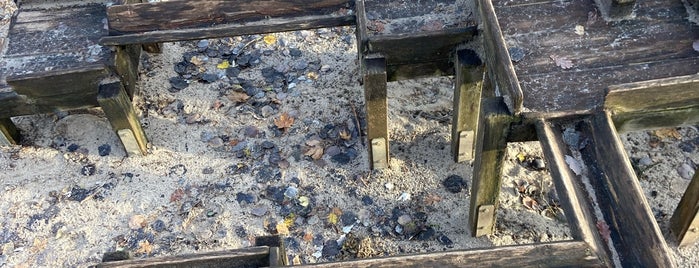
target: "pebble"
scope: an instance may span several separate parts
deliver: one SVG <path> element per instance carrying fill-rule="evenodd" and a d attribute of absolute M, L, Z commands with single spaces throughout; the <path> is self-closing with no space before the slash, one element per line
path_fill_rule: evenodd
<path fill-rule="evenodd" d="M 341 153 L 341 151 L 339 147 L 334 145 L 325 149 L 325 154 L 331 157 L 332 157 L 336 155 Z"/>
<path fill-rule="evenodd" d="M 202 174 L 207 175 L 212 174 L 214 173 L 214 169 L 211 167 L 206 167 L 202 169 Z"/>
<path fill-rule="evenodd" d="M 236 194 L 236 201 L 240 204 L 252 204 L 256 202 L 256 199 L 254 195 L 249 194 L 241 192 L 237 193 Z"/>
<path fill-rule="evenodd" d="M 201 76 L 201 80 L 202 80 L 207 83 L 212 83 L 216 82 L 219 78 L 220 77 L 216 74 L 210 73 L 206 73 Z"/>
<path fill-rule="evenodd" d="M 294 187 L 291 186 L 287 188 L 284 193 L 284 196 L 290 199 L 295 199 L 298 194 L 298 189 Z"/>
<path fill-rule="evenodd" d="M 686 180 L 690 180 L 693 178 L 695 171 L 689 164 L 685 163 L 683 163 L 677 170 L 681 178 L 685 179 Z"/>
<path fill-rule="evenodd" d="M 104 144 L 98 147 L 98 152 L 100 156 L 108 156 L 111 152 L 111 146 L 108 144 Z"/>
<path fill-rule="evenodd" d="M 256 138 L 259 136 L 260 132 L 258 128 L 254 126 L 246 126 L 243 130 L 245 137 L 252 138 Z"/>
<path fill-rule="evenodd" d="M 263 216 L 267 213 L 268 209 L 264 206 L 259 206 L 261 207 L 256 207 L 251 210 L 251 213 L 255 216 L 259 217 Z"/>
<path fill-rule="evenodd" d="M 393 183 L 389 182 L 384 185 L 386 189 L 390 191 L 391 190 L 395 188 L 393 187 L 395 187 Z"/>
<path fill-rule="evenodd" d="M 223 146 L 223 141 L 220 137 L 216 137 L 212 139 L 207 143 L 212 147 L 214 148 L 218 148 L 222 146 Z"/>
<path fill-rule="evenodd" d="M 369 196 L 366 195 L 362 197 L 362 203 L 366 206 L 372 205 L 374 203 L 373 199 Z"/>
<path fill-rule="evenodd" d="M 447 235 L 441 234 L 440 234 L 437 239 L 440 243 L 446 246 L 451 248 L 453 245 L 453 241 L 446 236 Z"/>
<path fill-rule="evenodd" d="M 174 78 L 170 78 L 169 81 L 171 85 L 170 92 L 175 93 L 188 87 L 190 85 L 189 84 L 184 78 L 180 77 L 172 77 Z"/>
<path fill-rule="evenodd" d="M 331 157 L 331 160 L 336 163 L 341 164 L 348 164 L 351 160 L 351 159 L 349 155 L 345 153 L 340 153 Z"/>
<path fill-rule="evenodd" d="M 200 140 L 203 142 L 207 142 L 214 138 L 214 134 L 208 131 L 202 131 L 200 135 Z"/>
<path fill-rule="evenodd" d="M 322 251 L 322 257 L 328 258 L 332 258 L 334 257 L 340 253 L 340 247 L 337 241 L 335 240 L 327 240 L 324 244 Z"/>
<path fill-rule="evenodd" d="M 646 156 L 641 157 L 638 162 L 639 166 L 648 166 L 652 164 L 652 161 L 650 157 L 646 155 Z"/>
<path fill-rule="evenodd" d="M 412 218 L 408 215 L 406 214 L 399 216 L 397 220 L 398 224 L 403 225 L 405 225 L 411 222 L 412 222 Z"/>
<path fill-rule="evenodd" d="M 207 48 L 209 45 L 209 41 L 207 40 L 199 40 L 197 43 L 197 47 L 200 48 Z"/>
<path fill-rule="evenodd" d="M 452 193 L 458 193 L 462 191 L 462 189 L 466 188 L 466 183 L 462 177 L 457 175 L 451 175 L 445 179 L 442 183 L 443 185 L 447 190 L 448 191 Z"/>
<path fill-rule="evenodd" d="M 531 166 L 534 170 L 541 171 L 545 169 L 546 167 L 545 163 L 542 158 L 537 157 L 532 161 L 532 165 Z"/>
<path fill-rule="evenodd" d="M 85 176 L 91 176 L 95 174 L 96 172 L 96 168 L 95 164 L 87 164 L 81 168 L 81 174 Z"/>
<path fill-rule="evenodd" d="M 90 195 L 90 191 L 86 189 L 76 186 L 75 186 L 71 189 L 70 193 L 70 197 L 69 195 L 68 200 L 80 202 L 84 200 Z"/>
<path fill-rule="evenodd" d="M 358 219 L 357 215 L 351 212 L 345 212 L 341 215 L 340 219 L 342 223 L 343 226 L 351 225 L 355 223 L 356 223 L 357 219 Z"/>
<path fill-rule="evenodd" d="M 403 192 L 398 198 L 397 200 L 399 201 L 406 202 L 404 201 L 409 201 L 411 198 L 411 194 L 407 193 L 408 192 Z"/>
<path fill-rule="evenodd" d="M 276 147 L 276 146 L 273 142 L 269 141 L 263 141 L 261 145 L 262 148 L 265 149 L 272 149 Z"/>
<path fill-rule="evenodd" d="M 274 110 L 271 106 L 267 105 L 266 105 L 260 109 L 261 116 L 266 118 L 273 115 L 274 115 Z M 261 92 L 263 96 L 264 96 L 264 92 Z"/>
<path fill-rule="evenodd" d="M 417 235 L 417 239 L 423 241 L 430 240 L 435 234 L 435 230 L 431 227 L 427 227 L 427 228 L 423 230 Z"/>
<path fill-rule="evenodd" d="M 74 152 L 81 147 L 78 146 L 80 145 L 75 144 L 71 144 L 67 147 L 67 151 L 70 152 Z"/>
<path fill-rule="evenodd" d="M 302 55 L 302 51 L 298 49 L 294 48 L 290 48 L 289 51 L 289 55 L 291 55 L 293 57 L 298 57 Z"/>
<path fill-rule="evenodd" d="M 226 76 L 230 78 L 237 78 L 240 73 L 240 69 L 236 67 L 230 67 L 226 69 Z"/>
<path fill-rule="evenodd" d="M 166 225 L 163 220 L 157 219 L 159 220 L 155 220 L 151 225 L 151 227 L 154 231 L 158 232 L 161 232 L 165 230 L 166 229 Z"/>
<path fill-rule="evenodd" d="M 345 226 L 342 228 L 342 232 L 346 234 L 350 233 L 352 229 L 355 226 L 353 225 L 348 225 L 350 226 Z"/>

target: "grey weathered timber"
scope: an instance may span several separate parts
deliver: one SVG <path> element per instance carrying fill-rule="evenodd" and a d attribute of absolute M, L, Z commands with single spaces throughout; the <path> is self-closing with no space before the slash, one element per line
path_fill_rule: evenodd
<path fill-rule="evenodd" d="M 395 268 L 414 267 L 418 268 L 427 267 L 606 267 L 591 251 L 586 242 L 576 241 L 565 241 L 540 244 L 509 246 L 485 249 L 464 250 L 428 253 L 370 259 L 364 259 L 335 263 L 324 263 L 304 265 L 300 267 L 376 267 Z"/>
<path fill-rule="evenodd" d="M 113 6 L 108 9 L 110 35 L 101 39 L 100 44 L 107 45 L 141 44 L 223 37 L 297 30 L 354 25 L 355 21 L 355 16 L 346 12 L 354 7 L 353 1 L 341 0 L 319 0 L 313 1 L 291 0 L 266 0 L 262 1 L 179 1 L 143 3 Z"/>
<path fill-rule="evenodd" d="M 624 148 L 608 113 L 600 112 L 588 119 L 580 126 L 581 137 L 590 141 L 580 151 L 582 158 L 589 170 L 588 175 L 595 192 L 597 202 L 611 233 L 610 237 L 614 242 L 614 246 L 620 257 L 623 267 L 675 267 L 675 263 L 669 252 L 668 247 L 645 197 L 642 189 Z"/>
<path fill-rule="evenodd" d="M 540 143 L 542 147 L 554 183 L 559 196 L 562 207 L 569 224 L 574 239 L 585 242 L 589 245 L 591 252 L 599 258 L 601 263 L 611 266 L 611 262 L 605 245 L 595 225 L 597 221 L 594 215 L 593 209 L 589 198 L 586 194 L 580 181 L 572 172 L 565 161 L 564 156 L 568 154 L 567 145 L 563 142 L 562 131 L 559 127 L 550 122 L 540 118 L 535 124 Z"/>
<path fill-rule="evenodd" d="M 104 111 L 106 116 L 109 120 L 115 132 L 117 133 L 129 155 L 145 155 L 147 151 L 147 140 L 139 121 L 135 113 L 131 102 L 121 82 L 117 81 L 115 82 L 110 82 L 100 85 L 97 100 Z"/>
<path fill-rule="evenodd" d="M 475 135 L 478 131 L 478 122 L 483 84 L 484 70 L 480 59 L 475 51 L 463 49 L 456 52 L 454 58 L 454 68 L 456 73 L 454 91 L 451 148 L 455 163 L 472 160 L 475 156 Z"/>
<path fill-rule="evenodd" d="M 633 12 L 636 0 L 595 0 L 596 3 L 603 16 L 607 19 L 612 20 L 619 20 L 628 19 Z"/>
<path fill-rule="evenodd" d="M 483 30 L 483 38 L 485 53 L 486 66 L 492 79 L 499 89 L 511 113 L 517 115 L 522 111 L 523 103 L 523 94 L 509 54 L 508 49 L 503 38 L 502 32 L 491 0 L 476 0 L 480 17 L 482 22 L 481 26 Z"/>
<path fill-rule="evenodd" d="M 477 26 L 468 27 L 426 32 L 369 36 L 366 44 L 367 54 L 380 54 L 386 59 L 388 76 L 388 80 L 392 81 L 417 78 L 421 77 L 450 75 L 454 74 L 453 55 L 456 48 L 459 45 L 472 40 L 473 36 L 477 34 Z"/>
<path fill-rule="evenodd" d="M 650 111 L 643 111 L 627 113 L 621 113 L 613 115 L 613 119 L 619 132 L 624 132 L 673 127 L 693 125 L 699 122 L 699 102 L 695 106 L 678 109 L 674 109 Z"/>
<path fill-rule="evenodd" d="M 18 144 L 19 140 L 19 132 L 13 122 L 8 118 L 2 118 L 0 121 L 0 146 L 4 146 L 9 145 Z"/>
<path fill-rule="evenodd" d="M 215 252 L 191 254 L 171 257 L 158 257 L 143 259 L 125 260 L 108 262 L 104 262 L 95 266 L 97 268 L 143 268 L 170 267 L 175 268 L 196 267 L 235 268 L 258 267 L 271 266 L 268 259 L 270 250 L 269 246 L 259 246 L 233 250 Z"/>
<path fill-rule="evenodd" d="M 688 246 L 698 241 L 699 241 L 699 169 L 695 173 L 693 178 L 682 197 L 670 221 L 670 228 L 677 239 L 680 247 Z"/>
<path fill-rule="evenodd" d="M 495 98 L 482 99 L 476 143 L 476 156 L 474 164 L 474 170 L 469 211 L 469 224 L 472 237 L 490 234 L 494 231 L 496 210 L 498 206 L 498 199 L 501 183 L 501 171 L 507 145 L 507 139 L 510 125 L 515 119 L 509 112 L 501 97 Z"/>
<path fill-rule="evenodd" d="M 137 89 L 136 85 L 138 80 L 138 70 L 141 52 L 141 46 L 135 45 L 116 46 L 115 60 L 114 64 L 117 72 L 119 75 L 130 98 L 133 98 L 137 93 Z"/>
<path fill-rule="evenodd" d="M 370 165 L 372 169 L 383 168 L 387 168 L 389 164 L 389 140 L 387 110 L 387 82 L 386 63 L 385 58 L 364 58 L 364 64 L 363 77 L 365 100 L 367 119 L 367 136 L 369 143 L 369 151 Z"/>

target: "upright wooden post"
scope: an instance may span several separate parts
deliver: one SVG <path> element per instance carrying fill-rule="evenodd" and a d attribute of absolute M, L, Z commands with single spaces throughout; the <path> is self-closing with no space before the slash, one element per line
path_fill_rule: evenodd
<path fill-rule="evenodd" d="M 389 142 L 387 110 L 387 82 L 386 63 L 385 59 L 381 57 L 373 58 L 368 58 L 364 57 L 364 76 L 363 80 L 364 84 L 366 112 L 367 116 L 367 137 L 369 141 L 369 153 L 370 165 L 372 169 L 383 168 L 388 168 L 389 162 Z"/>
<path fill-rule="evenodd" d="M 135 113 L 131 102 L 121 82 L 117 81 L 100 84 L 97 98 L 98 102 L 104 111 L 106 116 L 109 120 L 114 130 L 118 135 L 124 146 L 128 155 L 145 155 L 147 151 L 147 140 L 139 121 Z"/>
<path fill-rule="evenodd" d="M 693 178 L 678 205 L 670 221 L 670 227 L 672 231 L 677 238 L 680 247 L 688 246 L 699 240 L 699 169 L 695 173 Z"/>
<path fill-rule="evenodd" d="M 495 224 L 495 218 L 501 184 L 501 171 L 507 145 L 507 137 L 509 133 L 510 125 L 514 120 L 502 98 L 494 98 L 482 99 L 476 143 L 476 155 L 474 165 L 474 171 L 470 203 L 469 224 L 472 236 L 480 236 L 493 233 Z"/>
<path fill-rule="evenodd" d="M 116 71 L 119 75 L 130 98 L 132 99 L 137 93 L 136 83 L 137 83 L 139 74 L 138 70 L 141 52 L 141 47 L 137 45 L 128 45 L 124 46 L 117 46 L 115 56 L 115 65 Z"/>
<path fill-rule="evenodd" d="M 475 51 L 466 49 L 456 51 L 455 60 L 455 78 L 453 109 L 452 130 L 451 145 L 452 153 L 455 162 L 460 162 L 473 160 L 475 151 L 475 138 L 477 131 L 483 82 L 484 69 L 481 61 Z"/>
<path fill-rule="evenodd" d="M 2 118 L 0 121 L 0 146 L 5 146 L 9 145 L 18 144 L 20 137 L 19 132 L 13 122 L 8 118 Z"/>

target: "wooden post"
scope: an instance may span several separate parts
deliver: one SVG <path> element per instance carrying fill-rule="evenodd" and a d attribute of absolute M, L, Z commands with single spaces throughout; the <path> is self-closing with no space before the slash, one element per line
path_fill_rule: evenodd
<path fill-rule="evenodd" d="M 141 52 L 141 47 L 137 45 L 128 45 L 124 46 L 116 46 L 115 65 L 116 70 L 124 84 L 126 90 L 130 99 L 132 99 L 137 93 L 136 83 L 137 83 L 139 74 L 138 70 Z"/>
<path fill-rule="evenodd" d="M 565 160 L 564 156 L 568 154 L 567 146 L 563 141 L 561 127 L 554 127 L 551 122 L 542 119 L 535 122 L 536 130 L 557 191 L 559 195 L 561 204 L 570 227 L 573 239 L 585 241 L 589 245 L 592 252 L 599 258 L 601 262 L 607 266 L 611 266 L 611 262 L 605 250 L 606 247 L 595 225 L 597 221 L 593 213 L 593 209 L 583 189 L 579 179 L 574 175 Z"/>
<path fill-rule="evenodd" d="M 622 20 L 628 18 L 633 12 L 636 0 L 596 0 L 597 5 L 605 19 L 614 20 Z"/>
<path fill-rule="evenodd" d="M 472 160 L 475 152 L 475 135 L 477 132 L 483 81 L 484 69 L 481 61 L 475 51 L 465 49 L 456 51 L 455 60 L 455 70 L 456 76 L 454 90 L 452 132 L 451 148 L 455 163 Z"/>
<path fill-rule="evenodd" d="M 389 164 L 389 142 L 387 110 L 387 83 L 386 62 L 384 58 L 379 57 L 377 58 L 364 58 L 364 76 L 363 80 L 364 84 L 366 112 L 367 116 L 367 132 L 370 165 L 372 169 L 383 168 L 388 168 Z"/>
<path fill-rule="evenodd" d="M 0 146 L 5 146 L 9 145 L 18 144 L 20 137 L 19 132 L 13 122 L 8 118 L 2 118 L 0 121 Z"/>
<path fill-rule="evenodd" d="M 482 99 L 476 143 L 476 156 L 474 164 L 473 181 L 471 191 L 469 224 L 472 236 L 480 236 L 493 233 L 495 225 L 495 218 L 501 184 L 501 171 L 507 145 L 507 139 L 510 125 L 514 120 L 502 98 L 494 98 Z"/>
<path fill-rule="evenodd" d="M 139 121 L 135 113 L 131 102 L 121 82 L 110 82 L 99 85 L 99 90 L 97 98 L 98 102 L 104 111 L 114 130 L 120 138 L 129 156 L 138 155 L 145 155 L 147 151 L 147 140 Z"/>
<path fill-rule="evenodd" d="M 600 209 L 609 228 L 611 238 L 614 242 L 614 247 L 619 254 L 623 267 L 676 267 L 668 247 L 645 197 L 639 182 L 610 116 L 607 112 L 600 112 L 584 123 L 580 134 L 589 140 L 588 144 L 580 150 L 586 166 L 590 168 L 589 172 L 590 182 L 595 190 Z"/>
<path fill-rule="evenodd" d="M 670 227 L 672 231 L 677 238 L 680 247 L 688 246 L 699 240 L 699 169 L 695 173 L 693 178 L 678 205 L 670 221 Z"/>

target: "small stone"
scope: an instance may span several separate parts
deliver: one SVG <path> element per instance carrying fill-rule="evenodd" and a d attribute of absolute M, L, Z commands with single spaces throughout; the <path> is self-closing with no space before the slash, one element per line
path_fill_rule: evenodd
<path fill-rule="evenodd" d="M 322 257 L 329 258 L 333 258 L 340 253 L 340 247 L 337 241 L 335 240 L 327 240 L 324 244 L 322 251 Z"/>
<path fill-rule="evenodd" d="M 208 142 L 209 146 L 213 147 L 214 148 L 218 148 L 222 146 L 223 146 L 223 140 L 219 137 L 215 137 Z"/>
<path fill-rule="evenodd" d="M 236 67 L 230 67 L 226 69 L 226 76 L 230 78 L 237 78 L 240 73 L 240 69 Z"/>
<path fill-rule="evenodd" d="M 236 201 L 240 204 L 253 204 L 256 200 L 255 196 L 248 194 L 240 192 L 236 194 Z"/>
<path fill-rule="evenodd" d="M 284 196 L 290 199 L 294 199 L 298 194 L 298 189 L 290 186 L 290 187 L 287 188 L 284 193 Z"/>
<path fill-rule="evenodd" d="M 214 138 L 214 134 L 208 131 L 202 131 L 200 135 L 200 140 L 203 142 L 207 142 Z"/>
<path fill-rule="evenodd" d="M 545 170 L 546 166 L 544 161 L 543 160 L 543 159 L 536 157 L 532 162 L 532 163 L 531 167 L 535 170 L 540 171 Z"/>
<path fill-rule="evenodd" d="M 525 56 L 525 52 L 522 48 L 516 47 L 511 47 L 507 50 L 510 55 L 512 61 L 514 62 L 518 62 L 522 60 Z"/>
<path fill-rule="evenodd" d="M 213 217 L 217 215 L 218 213 L 216 211 L 210 210 L 208 212 L 207 210 L 206 216 L 210 218 L 211 217 Z"/>
<path fill-rule="evenodd" d="M 322 67 L 321 65 L 320 71 L 324 73 L 326 73 L 330 71 L 331 71 L 331 67 L 328 65 L 323 65 Z"/>
<path fill-rule="evenodd" d="M 437 239 L 440 243 L 446 246 L 451 248 L 453 245 L 453 243 L 451 239 L 450 239 L 445 235 L 444 234 L 440 234 Z"/>
<path fill-rule="evenodd" d="M 151 224 L 151 228 L 155 231 L 157 232 L 161 232 L 165 230 L 166 229 L 166 225 L 163 220 L 158 219 Z"/>
<path fill-rule="evenodd" d="M 209 45 L 209 41 L 207 40 L 199 40 L 197 43 L 197 47 L 200 48 L 207 48 Z"/>
<path fill-rule="evenodd" d="M 466 188 L 466 183 L 461 176 L 455 175 L 450 175 L 449 177 L 445 179 L 442 183 L 443 185 L 449 192 L 454 193 L 458 193 L 462 191 L 462 189 Z"/>
<path fill-rule="evenodd" d="M 251 210 L 251 213 L 256 216 L 259 217 L 263 216 L 267 213 L 268 209 L 266 207 L 262 206 L 258 207 L 256 207 Z"/>
<path fill-rule="evenodd" d="M 174 93 L 184 89 L 188 87 L 189 85 L 187 81 L 184 78 L 180 77 L 172 77 L 174 78 L 170 78 L 169 81 L 171 85 L 170 92 Z"/>
<path fill-rule="evenodd" d="M 412 218 L 409 215 L 405 214 L 403 215 L 401 215 L 397 220 L 398 224 L 403 225 L 405 225 L 411 222 L 412 222 Z"/>
<path fill-rule="evenodd" d="M 87 164 L 81 168 L 81 174 L 85 176 L 91 176 L 95 174 L 96 172 L 96 168 L 95 164 Z"/>
<path fill-rule="evenodd" d="M 695 171 L 689 164 L 685 163 L 683 163 L 677 170 L 678 174 L 679 172 L 680 177 L 686 180 L 690 180 L 693 178 Z"/>
<path fill-rule="evenodd" d="M 357 222 L 357 215 L 351 212 L 346 211 L 340 216 L 340 220 L 343 226 L 351 225 Z"/>
<path fill-rule="evenodd" d="M 393 183 L 389 182 L 384 185 L 386 189 L 390 191 L 391 190 L 395 188 L 393 187 L 395 187 Z"/>
<path fill-rule="evenodd" d="M 207 83 L 212 83 L 216 82 L 219 78 L 217 74 L 210 73 L 206 73 L 201 76 L 201 80 L 202 80 Z"/>
<path fill-rule="evenodd" d="M 274 115 L 274 110 L 271 106 L 267 105 L 266 105 L 260 109 L 261 116 L 266 118 L 271 116 Z M 263 94 L 264 96 L 264 92 L 260 92 Z"/>
<path fill-rule="evenodd" d="M 72 188 L 70 192 L 70 197 L 69 195 L 68 200 L 80 202 L 84 200 L 90 195 L 90 191 L 86 189 L 79 187 L 76 186 Z"/>
<path fill-rule="evenodd" d="M 336 163 L 341 164 L 348 164 L 351 160 L 352 159 L 348 155 L 344 153 L 340 153 L 331 157 L 331 160 Z"/>
<path fill-rule="evenodd" d="M 334 145 L 325 149 L 325 154 L 331 157 L 332 157 L 336 155 L 341 153 L 341 151 L 339 147 Z"/>
<path fill-rule="evenodd" d="M 246 126 L 244 129 L 244 135 L 249 138 L 256 138 L 259 136 L 260 132 L 258 128 L 254 126 Z"/>
<path fill-rule="evenodd" d="M 362 203 L 366 206 L 372 205 L 374 202 L 372 198 L 368 196 L 366 196 L 366 195 L 362 197 Z"/>
<path fill-rule="evenodd" d="M 641 157 L 638 162 L 638 165 L 641 166 L 648 166 L 652 164 L 653 163 L 650 157 L 646 155 L 646 156 Z"/>
<path fill-rule="evenodd" d="M 404 192 L 398 197 L 398 201 L 403 201 L 401 202 L 409 201 L 411 198 L 411 194 L 407 193 L 408 192 Z"/>
<path fill-rule="evenodd" d="M 289 51 L 289 55 L 291 55 L 293 57 L 298 57 L 302 55 L 302 51 L 298 49 L 294 48 L 290 48 Z"/>
<path fill-rule="evenodd" d="M 435 230 L 431 227 L 427 227 L 427 228 L 423 230 L 417 235 L 417 239 L 423 241 L 430 240 L 435 234 Z"/>
<path fill-rule="evenodd" d="M 214 173 L 214 169 L 211 167 L 204 167 L 206 168 L 202 169 L 202 174 L 207 175 L 212 174 Z"/>
<path fill-rule="evenodd" d="M 68 152 L 74 152 L 80 148 L 79 145 L 75 144 L 70 144 L 67 148 Z"/>
<path fill-rule="evenodd" d="M 263 141 L 261 145 L 263 149 L 272 149 L 276 147 L 276 146 L 273 142 L 269 141 Z"/>
<path fill-rule="evenodd" d="M 108 156 L 111 152 L 111 146 L 108 144 L 104 144 L 98 147 L 98 152 L 100 156 Z"/>

